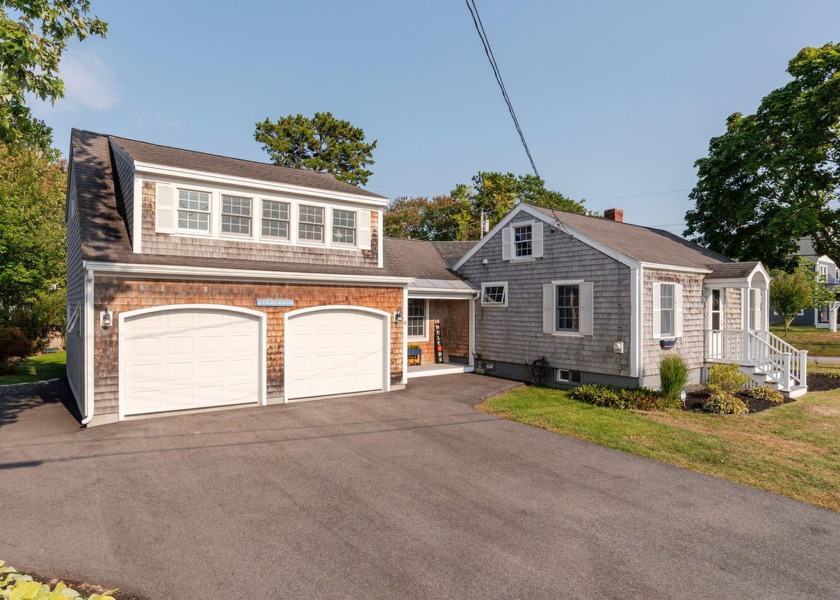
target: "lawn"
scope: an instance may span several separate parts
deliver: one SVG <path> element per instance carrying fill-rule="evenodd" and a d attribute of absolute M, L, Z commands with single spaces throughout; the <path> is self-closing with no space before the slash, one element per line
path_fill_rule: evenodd
<path fill-rule="evenodd" d="M 19 365 L 14 373 L 6 375 L 0 375 L 0 385 L 22 383 L 40 381 L 60 377 L 65 374 L 66 364 L 66 351 L 60 351 L 52 354 L 45 354 L 31 357 Z"/>
<path fill-rule="evenodd" d="M 798 349 L 808 351 L 810 355 L 819 356 L 840 356 L 840 332 L 833 333 L 826 329 L 818 329 L 814 327 L 790 327 L 786 336 L 783 332 L 783 327 L 779 326 L 772 326 L 770 331 Z"/>
<path fill-rule="evenodd" d="M 487 401 L 478 408 L 482 411 L 667 463 L 690 469 L 835 510 L 840 511 L 840 390 L 808 394 L 794 402 L 749 415 L 716 415 L 676 410 L 661 412 L 622 411 L 590 405 L 572 399 L 566 391 L 529 387 L 517 389 Z"/>

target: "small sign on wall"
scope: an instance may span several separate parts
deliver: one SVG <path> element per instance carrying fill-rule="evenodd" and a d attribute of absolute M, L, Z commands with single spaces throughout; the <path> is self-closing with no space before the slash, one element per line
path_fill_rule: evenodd
<path fill-rule="evenodd" d="M 444 355 L 443 350 L 441 330 L 440 323 L 436 321 L 434 329 L 435 357 L 435 363 L 440 364 L 444 364 Z"/>
<path fill-rule="evenodd" d="M 294 299 L 259 299 L 259 297 L 256 301 L 256 306 L 261 307 L 293 307 L 295 303 Z"/>

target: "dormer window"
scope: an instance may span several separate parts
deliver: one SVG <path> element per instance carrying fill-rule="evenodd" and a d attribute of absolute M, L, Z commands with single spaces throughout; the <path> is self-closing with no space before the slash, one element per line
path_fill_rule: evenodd
<path fill-rule="evenodd" d="M 356 213 L 352 211 L 333 209 L 333 242 L 340 244 L 355 245 L 356 241 Z"/>
<path fill-rule="evenodd" d="M 298 237 L 299 241 L 321 243 L 325 242 L 324 233 L 324 208 L 320 207 L 305 205 L 300 205 L 299 210 Z"/>
<path fill-rule="evenodd" d="M 222 195 L 222 205 L 221 230 L 223 234 L 228 234 L 244 236 L 251 236 L 252 199 L 238 196 Z"/>
<path fill-rule="evenodd" d="M 262 200 L 262 236 L 268 238 L 280 240 L 289 240 L 290 232 L 290 203 L 268 200 Z"/>
<path fill-rule="evenodd" d="M 210 229 L 210 193 L 179 189 L 178 214 L 178 228 L 209 233 Z"/>

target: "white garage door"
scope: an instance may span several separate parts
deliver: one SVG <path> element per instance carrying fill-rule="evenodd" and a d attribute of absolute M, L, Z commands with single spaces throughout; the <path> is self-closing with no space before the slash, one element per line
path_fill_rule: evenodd
<path fill-rule="evenodd" d="M 123 414 L 127 415 L 258 402 L 260 397 L 260 319 L 256 316 L 211 308 L 207 309 L 174 309 L 126 317 L 121 325 L 120 346 L 123 380 Z"/>
<path fill-rule="evenodd" d="M 384 363 L 387 356 L 387 346 L 385 316 L 351 309 L 332 308 L 289 316 L 286 323 L 284 384 L 286 400 L 384 389 L 386 372 Z"/>

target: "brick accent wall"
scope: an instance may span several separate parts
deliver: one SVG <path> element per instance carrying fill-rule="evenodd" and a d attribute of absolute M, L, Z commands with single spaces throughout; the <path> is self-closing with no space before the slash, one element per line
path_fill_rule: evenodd
<path fill-rule="evenodd" d="M 434 324 L 440 322 L 445 361 L 451 356 L 469 358 L 469 310 L 470 302 L 466 300 L 439 300 L 429 299 L 428 304 L 428 330 L 429 336 L 427 341 L 409 341 L 409 344 L 418 344 L 422 351 L 422 364 L 430 364 L 434 362 L 435 351 L 434 344 Z"/>
<path fill-rule="evenodd" d="M 378 232 L 379 222 L 377 210 L 371 211 L 371 250 L 367 251 L 352 249 L 309 247 L 287 244 L 258 242 L 164 234 L 155 232 L 155 211 L 156 181 L 143 180 L 142 187 L 143 216 L 142 221 L 142 253 L 148 254 L 174 256 L 291 262 L 296 262 L 317 265 L 334 265 L 378 268 Z M 258 227 L 258 220 L 255 215 L 254 224 Z"/>
<path fill-rule="evenodd" d="M 114 312 L 114 325 L 107 331 L 96 325 L 95 332 L 94 357 L 95 413 L 99 415 L 118 413 L 119 359 L 119 325 L 118 318 L 120 313 L 148 307 L 183 304 L 211 304 L 233 306 L 263 311 L 267 314 L 267 395 L 269 399 L 282 397 L 283 391 L 284 345 L 284 313 L 303 308 L 328 305 L 348 305 L 368 307 L 392 313 L 403 306 L 403 288 L 261 283 L 207 282 L 164 280 L 137 280 L 98 276 L 95 282 L 95 314 L 107 307 Z M 391 321 L 391 364 L 390 376 L 392 384 L 400 383 L 403 376 L 403 325 L 395 326 Z M 295 307 L 256 307 L 256 298 L 290 298 L 295 300 Z"/>

